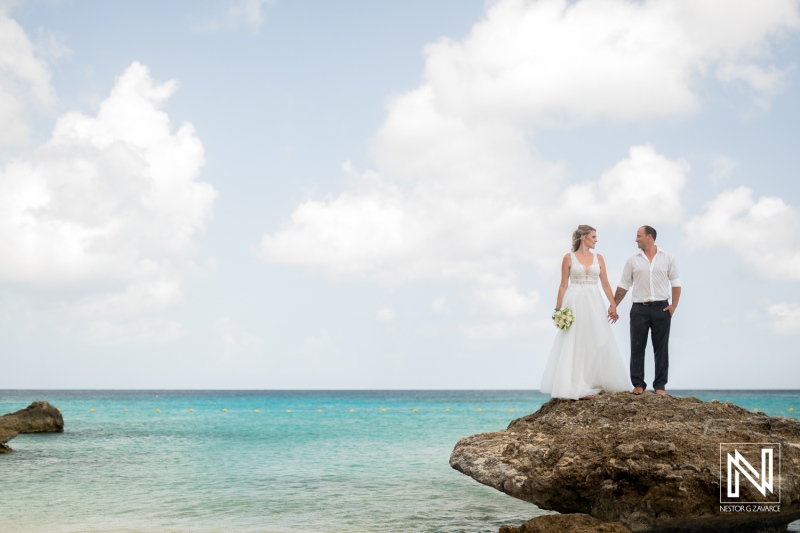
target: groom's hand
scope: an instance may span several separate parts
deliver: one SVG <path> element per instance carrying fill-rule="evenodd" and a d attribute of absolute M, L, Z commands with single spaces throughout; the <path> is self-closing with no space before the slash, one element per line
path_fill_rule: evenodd
<path fill-rule="evenodd" d="M 670 314 L 670 316 L 673 316 L 675 310 L 675 306 L 673 305 L 668 305 L 667 307 L 663 309 L 663 311 L 667 311 L 668 310 Z"/>

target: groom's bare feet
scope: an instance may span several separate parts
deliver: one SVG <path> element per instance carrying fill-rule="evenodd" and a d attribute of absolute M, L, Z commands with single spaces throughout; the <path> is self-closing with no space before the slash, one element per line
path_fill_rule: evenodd
<path fill-rule="evenodd" d="M 663 396 L 665 396 L 667 395 L 666 391 L 662 389 L 658 389 L 657 391 L 656 389 L 656 394 Z"/>
<path fill-rule="evenodd" d="M 643 392 L 643 388 L 638 386 L 634 388 L 633 393 L 633 394 L 637 395 L 641 395 Z"/>

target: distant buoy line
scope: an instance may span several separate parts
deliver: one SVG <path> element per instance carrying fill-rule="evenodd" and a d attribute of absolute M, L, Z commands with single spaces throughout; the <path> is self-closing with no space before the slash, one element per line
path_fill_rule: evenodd
<path fill-rule="evenodd" d="M 335 409 L 324 409 L 320 408 L 316 409 L 311 408 L 301 409 L 281 409 L 280 412 L 292 413 L 297 412 L 306 412 L 329 413 L 344 412 L 355 413 L 376 412 L 385 413 L 389 412 L 396 413 L 412 413 L 427 412 L 427 413 L 440 412 L 449 413 L 453 411 L 448 407 L 443 409 L 425 408 L 395 408 L 389 409 L 384 407 L 379 409 L 358 409 L 353 408 Z M 481 413 L 486 412 L 496 412 L 500 411 L 514 413 L 514 408 L 505 409 L 505 408 L 490 409 L 486 411 L 481 407 L 473 408 L 466 407 L 462 408 L 466 411 Z M 180 411 L 188 411 L 188 413 L 195 413 L 195 408 L 181 408 Z M 216 408 L 208 410 L 219 411 L 225 413 L 229 412 L 227 408 Z M 263 409 L 255 408 L 250 412 L 257 413 L 261 413 Z M 161 413 L 161 408 L 156 408 L 155 413 Z M 95 408 L 93 407 L 88 410 L 94 414 Z M 128 413 L 129 409 L 124 407 L 123 412 Z M 242 409 L 237 412 L 243 412 L 247 409 Z M 753 410 L 758 413 L 758 408 Z M 265 413 L 271 412 L 266 409 Z M 791 408 L 788 410 L 792 411 L 795 409 Z M 61 407 L 57 410 L 61 411 Z"/>
<path fill-rule="evenodd" d="M 353 408 L 333 409 L 312 408 L 300 409 L 281 409 L 280 412 L 291 413 L 307 413 L 311 412 L 322 413 L 335 413 L 342 412 L 357 413 L 355 412 L 364 413 L 376 412 L 385 413 L 389 412 L 396 413 L 418 413 L 422 412 L 431 413 L 440 412 L 449 413 L 453 411 L 448 407 L 443 409 L 427 408 L 422 409 L 418 408 L 395 408 L 389 409 L 384 407 L 379 409 L 358 409 Z M 515 412 L 515 408 L 500 408 L 485 410 L 482 407 L 470 408 L 463 406 L 464 411 L 481 413 L 486 412 L 497 412 L 501 411 L 511 413 Z M 188 413 L 195 413 L 195 408 L 181 408 L 180 411 L 188 411 Z M 263 409 L 255 408 L 250 412 L 257 413 L 261 413 Z M 754 408 L 753 413 L 764 413 L 758 408 Z M 221 413 L 228 413 L 228 408 L 222 408 Z M 90 407 L 89 412 L 93 413 L 96 411 L 94 407 Z M 794 407 L 789 407 L 788 412 L 795 412 Z M 156 408 L 154 413 L 161 413 L 161 408 Z M 128 413 L 129 409 L 124 407 L 123 412 Z M 221 410 L 218 408 L 208 410 L 219 411 Z M 242 409 L 237 412 L 244 412 L 246 409 Z M 272 411 L 267 410 L 263 413 L 269 413 Z M 63 411 L 59 407 L 58 412 Z"/>

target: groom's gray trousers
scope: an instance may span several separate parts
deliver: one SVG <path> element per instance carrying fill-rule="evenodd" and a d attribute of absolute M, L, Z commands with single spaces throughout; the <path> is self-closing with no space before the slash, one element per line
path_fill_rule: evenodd
<path fill-rule="evenodd" d="M 668 380 L 668 372 L 669 362 L 668 351 L 671 316 L 668 310 L 664 310 L 670 303 L 665 301 L 632 304 L 630 315 L 630 339 L 631 349 L 630 370 L 631 380 L 634 387 L 648 388 L 644 378 L 644 359 L 648 336 L 648 332 L 651 334 L 655 361 L 655 375 L 653 386 L 655 390 L 664 389 Z"/>

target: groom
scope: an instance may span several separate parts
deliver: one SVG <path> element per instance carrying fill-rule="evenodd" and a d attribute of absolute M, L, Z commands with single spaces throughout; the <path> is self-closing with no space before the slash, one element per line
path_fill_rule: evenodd
<path fill-rule="evenodd" d="M 668 352 L 670 325 L 681 294 L 681 285 L 677 263 L 672 256 L 655 245 L 657 231 L 650 226 L 642 226 L 637 230 L 636 243 L 641 251 L 627 260 L 614 297 L 617 307 L 624 298 L 631 286 L 633 286 L 632 298 L 633 302 L 630 314 L 630 342 L 631 348 L 630 371 L 634 394 L 641 394 L 647 387 L 644 377 L 644 358 L 648 332 L 651 334 L 655 361 L 655 374 L 653 387 L 658 395 L 666 395 L 665 387 L 668 380 Z M 672 303 L 668 300 L 671 293 Z"/>

